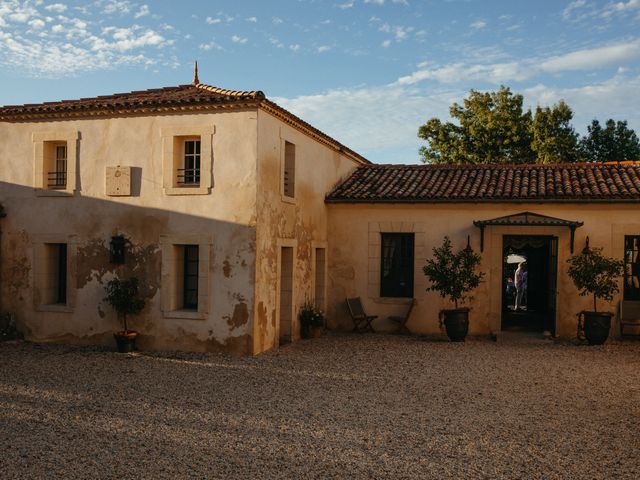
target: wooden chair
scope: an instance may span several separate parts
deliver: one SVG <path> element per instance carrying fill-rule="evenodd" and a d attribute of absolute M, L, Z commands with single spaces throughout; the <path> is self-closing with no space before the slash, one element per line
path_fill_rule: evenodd
<path fill-rule="evenodd" d="M 379 317 L 368 315 L 364 312 L 360 297 L 354 298 L 347 298 L 346 301 L 354 326 L 353 332 L 363 333 L 368 331 L 373 332 L 372 321 Z"/>
<path fill-rule="evenodd" d="M 395 333 L 400 334 L 411 334 L 410 330 L 405 326 L 408 320 L 416 303 L 416 299 L 413 298 L 405 315 L 403 316 L 392 316 L 388 317 L 388 319 L 399 324 L 395 332 Z"/>
<path fill-rule="evenodd" d="M 620 301 L 620 332 L 621 336 L 624 336 L 624 326 L 640 328 L 640 301 Z"/>

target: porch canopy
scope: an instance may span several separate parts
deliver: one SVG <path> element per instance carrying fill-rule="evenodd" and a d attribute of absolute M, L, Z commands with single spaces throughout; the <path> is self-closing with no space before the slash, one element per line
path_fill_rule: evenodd
<path fill-rule="evenodd" d="M 529 212 L 524 212 L 520 213 L 487 220 L 474 220 L 473 224 L 480 229 L 481 236 L 480 245 L 481 251 L 483 251 L 484 245 L 484 230 L 486 226 L 542 226 L 569 227 L 571 236 L 570 249 L 572 254 L 574 250 L 574 244 L 575 230 L 580 227 L 583 226 L 584 222 L 567 220 Z"/>

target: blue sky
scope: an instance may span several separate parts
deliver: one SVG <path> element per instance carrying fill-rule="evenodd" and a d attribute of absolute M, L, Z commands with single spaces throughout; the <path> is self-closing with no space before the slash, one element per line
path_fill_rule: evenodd
<path fill-rule="evenodd" d="M 76 98 L 190 83 L 194 59 L 199 61 L 201 82 L 230 89 L 263 90 L 268 97 L 377 163 L 413 163 L 418 161 L 417 127 L 431 117 L 448 118 L 448 107 L 453 101 L 461 102 L 470 89 L 493 90 L 503 84 L 524 95 L 526 106 L 549 105 L 563 99 L 574 109 L 574 125 L 581 134 L 593 118 L 625 120 L 640 133 L 640 0 L 597 1 L 383 0 L 142 1 L 122 0 L 71 1 L 61 0 L 0 0 L 0 104 L 6 105 Z"/>

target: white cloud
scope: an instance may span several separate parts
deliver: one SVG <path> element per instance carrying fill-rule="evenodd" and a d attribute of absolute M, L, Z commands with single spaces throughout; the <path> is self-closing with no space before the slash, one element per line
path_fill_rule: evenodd
<path fill-rule="evenodd" d="M 60 3 L 56 3 L 45 6 L 44 9 L 51 12 L 61 13 L 67 10 L 68 7 L 64 4 Z"/>
<path fill-rule="evenodd" d="M 289 45 L 289 49 L 294 52 L 296 52 L 300 49 L 300 45 L 298 44 L 291 44 L 293 45 Z"/>
<path fill-rule="evenodd" d="M 364 3 L 367 4 L 373 4 L 380 5 L 380 6 L 384 5 L 384 0 L 364 0 Z"/>
<path fill-rule="evenodd" d="M 587 3 L 586 0 L 575 0 L 570 3 L 563 11 L 562 15 L 565 20 L 570 20 L 576 13 L 578 11 L 585 7 Z"/>
<path fill-rule="evenodd" d="M 140 8 L 138 11 L 134 16 L 135 19 L 141 18 L 142 17 L 147 16 L 150 14 L 150 10 L 147 4 L 144 5 L 140 6 Z"/>
<path fill-rule="evenodd" d="M 327 45 L 324 45 L 317 48 L 317 50 L 318 53 L 323 53 L 328 51 L 331 50 L 332 47 Z"/>
<path fill-rule="evenodd" d="M 163 47 L 173 44 L 174 40 L 167 38 L 154 29 L 136 25 L 116 27 L 108 24 L 104 18 L 105 13 L 131 13 L 131 3 L 119 1 L 98 1 L 85 5 L 82 9 L 83 18 L 73 18 L 79 11 L 76 7 L 72 10 L 62 3 L 45 4 L 42 0 L 26 1 L 0 0 L 0 16 L 5 24 L 0 32 L 0 68 L 19 70 L 27 75 L 35 77 L 63 77 L 83 72 L 114 69 L 121 65 L 134 65 L 147 66 L 159 63 L 170 66 L 176 62 L 162 54 Z M 100 21 L 88 20 L 99 17 Z M 144 4 L 140 8 L 144 13 Z M 48 11 L 56 14 L 50 16 Z"/>
<path fill-rule="evenodd" d="M 618 2 L 612 2 L 607 4 L 602 10 L 601 17 L 607 18 L 613 16 L 617 14 L 623 14 L 632 11 L 636 10 L 640 10 L 640 0 L 629 0 L 626 2 L 622 1 Z"/>
<path fill-rule="evenodd" d="M 199 45 L 199 49 L 203 50 L 204 51 L 208 51 L 213 49 L 218 50 L 223 50 L 223 49 L 220 45 L 213 41 L 207 43 L 203 43 Z"/>
<path fill-rule="evenodd" d="M 378 28 L 381 32 L 393 34 L 396 42 L 399 42 L 407 38 L 408 34 L 412 32 L 414 29 L 413 27 L 399 26 L 392 26 L 387 23 L 384 23 Z"/>
<path fill-rule="evenodd" d="M 602 47 L 575 51 L 570 53 L 553 57 L 541 62 L 540 67 L 543 71 L 554 72 L 573 70 L 585 70 L 602 68 L 602 67 L 616 64 L 634 59 L 640 58 L 640 40 L 628 42 Z"/>
<path fill-rule="evenodd" d="M 270 44 L 271 44 L 277 47 L 278 48 L 284 48 L 285 46 L 278 38 L 271 36 L 269 36 L 268 39 Z"/>
<path fill-rule="evenodd" d="M 275 25 L 279 25 L 285 22 L 280 18 L 278 17 L 273 17 L 272 19 L 272 23 Z"/>
<path fill-rule="evenodd" d="M 388 48 L 391 44 L 391 40 L 390 40 L 386 39 L 388 40 L 384 40 L 381 45 L 384 48 Z"/>
<path fill-rule="evenodd" d="M 254 17 L 250 17 L 246 18 L 246 21 L 252 23 L 257 23 L 257 17 L 253 16 Z"/>
<path fill-rule="evenodd" d="M 605 21 L 607 25 L 616 18 L 627 16 L 632 12 L 640 11 L 640 0 L 614 1 L 610 1 L 603 5 L 585 0 L 574 0 L 564 9 L 562 15 L 564 20 L 573 22 L 587 20 L 592 20 Z"/>
<path fill-rule="evenodd" d="M 45 22 L 43 20 L 39 19 L 34 19 L 28 22 L 29 26 L 30 26 L 35 29 L 41 29 L 45 26 Z"/>
<path fill-rule="evenodd" d="M 477 30 L 485 28 L 487 25 L 486 21 L 478 20 L 470 24 L 470 27 Z"/>
<path fill-rule="evenodd" d="M 418 161 L 418 150 L 422 143 L 417 137 L 417 128 L 430 118 L 437 117 L 445 121 L 449 120 L 449 106 L 454 102 L 461 103 L 468 94 L 468 89 L 439 89 L 431 88 L 423 90 L 407 85 L 390 84 L 378 86 L 336 89 L 317 94 L 288 98 L 274 98 L 276 102 L 338 140 L 374 161 L 388 163 L 412 163 Z M 537 85 L 523 91 L 526 106 L 549 105 L 563 99 L 573 108 L 575 128 L 583 134 L 593 118 L 605 119 L 628 119 L 630 127 L 640 131 L 640 97 L 636 94 L 640 89 L 640 77 L 625 77 L 617 75 L 608 80 L 571 88 L 560 88 L 544 85 Z"/>
<path fill-rule="evenodd" d="M 418 70 L 398 79 L 397 83 L 403 85 L 411 85 L 426 80 L 433 80 L 445 84 L 463 83 L 471 80 L 489 82 L 497 84 L 513 81 L 522 81 L 543 73 L 557 73 L 565 71 L 578 71 L 598 70 L 612 66 L 623 66 L 624 62 L 628 62 L 640 58 L 640 39 L 633 41 L 606 46 L 580 50 L 548 58 L 525 58 L 518 61 L 511 61 L 488 63 L 467 63 L 459 62 L 437 66 L 418 67 Z"/>
<path fill-rule="evenodd" d="M 109 14 L 117 13 L 122 14 L 126 14 L 130 13 L 132 7 L 130 2 L 126 0 L 107 0 L 104 4 L 103 12 Z"/>
<path fill-rule="evenodd" d="M 338 4 L 337 7 L 341 9 L 348 9 L 353 7 L 354 5 L 354 1 L 350 1 L 340 4 Z"/>
<path fill-rule="evenodd" d="M 207 24 L 212 25 L 221 23 L 223 21 L 219 18 L 207 17 L 206 18 L 205 20 Z"/>
<path fill-rule="evenodd" d="M 629 126 L 637 131 L 640 130 L 640 100 L 637 94 L 640 88 L 640 77 L 628 77 L 617 74 L 605 81 L 568 88 L 561 88 L 540 84 L 524 90 L 525 101 L 532 106 L 554 104 L 563 98 L 575 113 L 573 123 L 579 132 L 586 133 L 586 127 L 592 119 L 597 118 L 602 121 L 611 118 L 618 120 L 628 120 Z"/>
<path fill-rule="evenodd" d="M 417 161 L 420 142 L 417 136 L 417 128 L 427 120 L 426 115 L 443 117 L 447 115 L 449 105 L 463 96 L 465 92 L 433 92 L 428 96 L 414 89 L 398 86 L 386 86 L 336 89 L 315 95 L 301 96 L 289 99 L 285 98 L 275 98 L 276 103 L 291 111 L 334 138 L 374 161 L 383 162 L 400 162 L 411 163 Z"/>
<path fill-rule="evenodd" d="M 242 44 L 246 44 L 248 40 L 247 38 L 238 36 L 237 35 L 233 35 L 231 38 L 231 40 L 235 43 Z"/>

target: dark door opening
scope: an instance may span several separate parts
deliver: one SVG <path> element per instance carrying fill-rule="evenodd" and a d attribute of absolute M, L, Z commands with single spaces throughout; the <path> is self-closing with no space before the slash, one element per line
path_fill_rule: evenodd
<path fill-rule="evenodd" d="M 516 235 L 505 235 L 503 239 L 502 300 L 502 329 L 540 332 L 548 331 L 555 336 L 556 316 L 557 254 L 557 237 L 550 236 Z M 521 294 L 519 299 L 514 283 L 517 274 L 526 287 L 521 287 Z M 516 273 L 519 265 L 524 262 L 524 266 L 520 273 Z"/>

